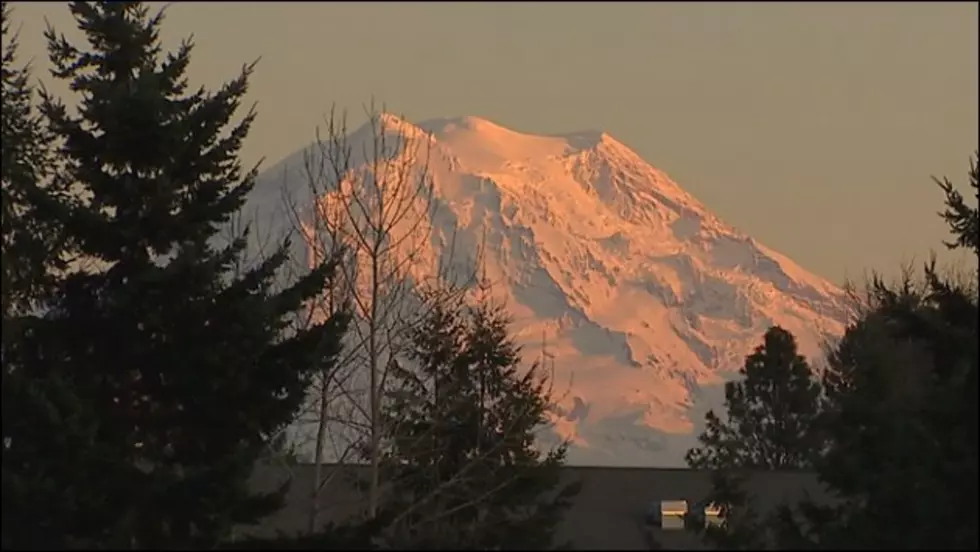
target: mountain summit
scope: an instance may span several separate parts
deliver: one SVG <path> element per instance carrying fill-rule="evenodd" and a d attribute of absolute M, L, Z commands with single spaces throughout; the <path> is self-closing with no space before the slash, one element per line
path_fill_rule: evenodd
<path fill-rule="evenodd" d="M 739 368 L 769 326 L 779 325 L 796 335 L 803 353 L 815 357 L 824 341 L 843 332 L 846 315 L 843 291 L 717 218 L 704 205 L 622 143 L 602 131 L 585 131 L 559 135 L 537 135 L 518 132 L 477 117 L 436 119 L 414 124 L 386 113 L 379 119 L 388 136 L 424 141 L 438 212 L 432 218 L 427 257 L 437 259 L 449 255 L 448 244 L 471 249 L 484 239 L 486 274 L 494 283 L 493 294 L 507 302 L 528 361 L 538 358 L 543 341 L 555 363 L 557 393 L 565 398 L 554 418 L 557 435 L 571 439 L 570 462 L 612 465 L 680 465 L 707 408 L 719 408 L 720 384 Z M 281 211 L 283 184 L 295 203 L 313 205 L 300 170 L 305 150 L 286 159 L 260 176 L 251 204 L 264 212 Z M 353 152 L 359 152 L 373 131 L 363 127 L 348 136 Z"/>

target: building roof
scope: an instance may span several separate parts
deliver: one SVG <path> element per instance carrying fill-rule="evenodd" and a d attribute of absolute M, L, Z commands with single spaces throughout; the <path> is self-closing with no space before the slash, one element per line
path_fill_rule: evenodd
<path fill-rule="evenodd" d="M 578 481 L 582 483 L 581 491 L 574 499 L 558 532 L 558 540 L 570 543 L 573 549 L 650 550 L 652 534 L 662 547 L 673 549 L 703 549 L 696 537 L 684 531 L 652 530 L 646 519 L 652 504 L 670 500 L 685 500 L 690 505 L 702 501 L 711 488 L 710 471 L 683 469 L 593 467 L 566 466 L 562 469 L 567 482 Z M 284 508 L 247 533 L 269 536 L 277 531 L 301 532 L 308 528 L 311 496 L 315 470 L 313 464 L 287 467 L 264 467 L 256 471 L 255 481 L 258 489 L 270 490 L 288 479 L 292 481 Z M 826 500 L 827 496 L 814 474 L 800 471 L 758 471 L 747 473 L 746 485 L 761 510 L 771 509 L 785 500 L 794 501 L 803 498 L 806 493 L 819 500 Z M 322 465 L 320 479 L 328 481 L 320 494 L 321 523 L 340 521 L 364 509 L 365 495 L 353 488 L 351 476 L 366 475 L 367 466 Z"/>

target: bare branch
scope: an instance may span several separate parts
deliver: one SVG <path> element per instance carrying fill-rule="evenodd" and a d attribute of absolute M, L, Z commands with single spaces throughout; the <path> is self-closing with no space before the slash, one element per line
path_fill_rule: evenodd
<path fill-rule="evenodd" d="M 445 285 L 452 265 L 443 267 L 442 259 L 454 259 L 452 252 L 436 259 L 436 267 L 424 266 L 435 206 L 429 168 L 431 137 L 397 127 L 399 119 L 376 109 L 373 102 L 365 108 L 368 119 L 364 132 L 348 135 L 345 115 L 331 110 L 303 158 L 302 175 L 313 204 L 304 206 L 288 195 L 288 174 L 284 172 L 282 197 L 292 227 L 303 237 L 307 258 L 294 260 L 294 264 L 311 264 L 333 255 L 343 255 L 337 276 L 311 306 L 305 324 L 324 319 L 340 308 L 350 307 L 353 317 L 340 361 L 332 372 L 319 375 L 318 391 L 304 417 L 316 418 L 315 461 L 322 462 L 328 425 L 342 428 L 350 442 L 343 450 L 349 450 L 356 443 L 366 443 L 372 467 L 368 510 L 374 515 L 378 503 L 379 415 L 391 359 L 401 356 L 409 333 L 429 311 L 429 297 L 461 297 L 472 279 L 462 278 L 462 284 Z"/>

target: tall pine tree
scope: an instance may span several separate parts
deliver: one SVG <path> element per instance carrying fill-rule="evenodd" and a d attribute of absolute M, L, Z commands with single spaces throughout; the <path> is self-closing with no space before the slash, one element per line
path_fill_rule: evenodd
<path fill-rule="evenodd" d="M 831 356 L 825 376 L 826 403 L 821 423 L 829 440 L 826 453 L 817 464 L 819 476 L 841 500 L 834 506 L 803 503 L 807 518 L 798 531 L 814 548 L 977 549 L 977 457 L 978 319 L 977 282 L 959 282 L 937 272 L 934 263 L 926 267 L 924 282 L 914 283 L 908 274 L 898 287 L 876 279 L 869 290 L 867 312 L 849 329 Z M 948 246 L 965 248 L 978 258 L 977 207 L 970 207 L 947 180 L 940 183 L 946 195 L 945 218 L 955 239 Z M 970 186 L 977 192 L 978 165 L 974 159 L 970 172 Z"/>
<path fill-rule="evenodd" d="M 242 205 L 254 182 L 256 170 L 242 171 L 237 155 L 255 115 L 231 122 L 247 89 L 251 66 L 216 92 L 188 89 L 186 74 L 193 45 L 185 40 L 175 52 L 164 55 L 158 38 L 163 13 L 151 17 L 142 3 L 72 3 L 69 7 L 88 43 L 77 46 L 51 29 L 46 33 L 54 77 L 66 80 L 78 98 L 78 109 L 70 110 L 58 99 L 42 93 L 41 110 L 60 148 L 56 187 L 72 188 L 77 202 L 52 193 L 31 199 L 38 216 L 65 230 L 67 241 L 87 263 L 74 263 L 54 283 L 54 292 L 11 358 L 30 379 L 58 378 L 77 398 L 93 435 L 86 441 L 95 452 L 60 458 L 61 464 L 81 463 L 77 480 L 54 465 L 39 475 L 59 482 L 69 489 L 97 484 L 103 498 L 99 508 L 80 508 L 56 519 L 34 520 L 22 515 L 19 527 L 4 523 L 4 533 L 22 531 L 25 545 L 44 521 L 47 533 L 88 546 L 147 548 L 212 546 L 228 536 L 233 525 L 253 523 L 280 507 L 280 493 L 256 494 L 247 486 L 252 469 L 273 436 L 293 419 L 305 397 L 314 366 L 334 358 L 347 319 L 339 315 L 316 326 L 299 328 L 291 322 L 323 285 L 333 266 L 327 262 L 273 292 L 287 253 L 287 244 L 244 273 L 234 270 L 245 248 L 245 236 L 219 245 L 218 231 Z M 24 436 L 23 454 L 51 445 L 57 435 Z"/>
<path fill-rule="evenodd" d="M 720 506 L 723 522 L 720 527 L 709 527 L 705 534 L 707 541 L 726 549 L 751 549 L 767 545 L 769 536 L 759 529 L 764 521 L 752 506 L 752 499 L 743 489 L 741 476 L 745 470 L 801 469 L 810 467 L 819 450 L 819 437 L 813 424 L 819 413 L 820 387 L 805 358 L 798 354 L 794 336 L 780 327 L 772 327 L 765 334 L 763 344 L 747 357 L 740 373 L 742 380 L 725 383 L 727 417 L 724 421 L 711 410 L 706 416 L 706 428 L 699 438 L 700 445 L 687 452 L 686 461 L 691 468 L 713 470 L 713 488 L 705 502 Z M 703 518 L 693 517 L 698 531 L 703 527 Z"/>
<path fill-rule="evenodd" d="M 534 448 L 534 432 L 547 422 L 548 388 L 536 365 L 525 371 L 521 366 L 519 350 L 508 335 L 506 312 L 482 299 L 473 308 L 442 304 L 433 309 L 424 325 L 414 332 L 412 356 L 392 371 L 394 389 L 384 415 L 387 449 L 382 462 L 383 480 L 392 486 L 383 507 L 390 527 L 385 536 L 389 545 L 405 548 L 510 549 L 547 549 L 553 547 L 554 531 L 578 485 L 562 485 L 559 470 L 565 459 L 564 445 L 545 453 Z"/>
<path fill-rule="evenodd" d="M 0 347 L 2 362 L 2 426 L 3 430 L 2 489 L 2 548 L 65 547 L 61 530 L 79 511 L 97 511 L 103 499 L 94 485 L 85 485 L 84 460 L 93 436 L 91 419 L 86 420 L 85 409 L 64 380 L 54 377 L 37 377 L 17 362 L 24 335 L 31 333 L 36 311 L 52 291 L 53 277 L 61 267 L 66 253 L 56 221 L 39 218 L 32 201 L 42 194 L 57 196 L 63 201 L 71 199 L 50 178 L 55 168 L 52 143 L 35 108 L 29 67 L 17 65 L 18 37 L 12 32 L 11 7 L 6 1 L 0 7 L 3 46 L 0 133 L 0 175 L 2 179 L 2 301 L 2 341 Z M 82 483 L 78 485 L 65 484 L 72 479 Z"/>
<path fill-rule="evenodd" d="M 35 91 L 29 82 L 31 76 L 30 67 L 17 65 L 18 36 L 11 31 L 11 6 L 4 2 L 0 8 L 3 46 L 1 71 L 2 81 L 0 132 L 2 139 L 0 174 L 2 178 L 2 258 L 2 306 L 5 322 L 12 322 L 16 315 L 29 311 L 45 293 L 51 272 L 57 268 L 61 259 L 57 229 L 48 221 L 39 219 L 32 208 L 31 199 L 42 193 L 54 194 L 59 192 L 53 187 L 49 177 L 53 168 L 51 138 L 45 130 L 34 104 Z M 67 199 L 61 190 L 61 200 Z"/>

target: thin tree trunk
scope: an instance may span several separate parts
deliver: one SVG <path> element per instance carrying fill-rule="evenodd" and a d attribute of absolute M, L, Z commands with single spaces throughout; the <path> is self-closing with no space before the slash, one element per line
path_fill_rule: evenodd
<path fill-rule="evenodd" d="M 380 472 L 380 419 L 380 393 L 378 382 L 377 333 L 377 302 L 379 290 L 378 273 L 378 256 L 376 252 L 372 260 L 372 298 L 370 307 L 369 330 L 370 405 L 371 471 L 371 476 L 369 488 L 369 514 L 372 519 L 377 515 L 379 496 Z"/>
<path fill-rule="evenodd" d="M 323 450 L 325 438 L 328 401 L 328 390 L 325 376 L 320 383 L 319 412 L 316 436 L 314 459 L 314 475 L 311 492 L 308 525 L 308 533 L 312 535 L 316 532 L 320 510 L 319 496 L 322 478 Z"/>

